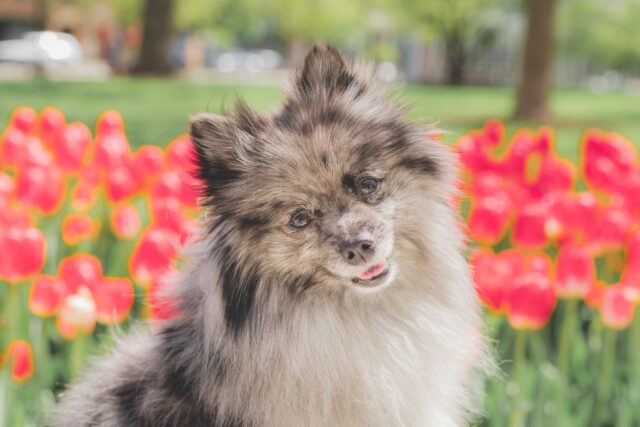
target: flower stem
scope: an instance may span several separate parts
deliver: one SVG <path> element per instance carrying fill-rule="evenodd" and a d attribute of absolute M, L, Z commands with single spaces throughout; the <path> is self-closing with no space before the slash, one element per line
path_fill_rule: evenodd
<path fill-rule="evenodd" d="M 559 346 L 557 357 L 557 367 L 562 377 L 562 381 L 566 383 L 568 374 L 572 336 L 572 335 L 575 330 L 576 321 L 578 316 L 578 300 L 573 299 L 566 301 L 564 314 L 562 322 Z"/>
<path fill-rule="evenodd" d="M 598 389 L 598 397 L 597 401 L 600 420 L 605 420 L 607 411 L 607 403 L 609 399 L 615 359 L 617 332 L 609 329 L 605 331 L 605 340 L 603 348 L 602 373 Z"/>
<path fill-rule="evenodd" d="M 524 403 L 524 377 L 525 379 L 524 370 L 525 366 L 527 337 L 526 332 L 527 331 L 519 330 L 516 333 L 514 348 L 513 370 L 512 371 L 513 381 L 517 386 L 517 392 L 509 423 L 509 427 L 519 427 L 524 425 L 524 418 L 525 414 Z"/>

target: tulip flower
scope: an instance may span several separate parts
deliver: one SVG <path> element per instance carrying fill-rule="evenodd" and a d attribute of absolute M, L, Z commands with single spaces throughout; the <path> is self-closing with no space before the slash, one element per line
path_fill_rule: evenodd
<path fill-rule="evenodd" d="M 107 110 L 102 113 L 98 118 L 96 124 L 96 135 L 119 134 L 124 134 L 124 123 L 120 113 L 114 110 Z"/>
<path fill-rule="evenodd" d="M 99 135 L 96 139 L 96 150 L 94 156 L 94 161 L 95 165 L 107 171 L 111 171 L 116 167 L 121 166 L 128 161 L 130 154 L 130 148 L 129 143 L 124 134 L 116 133 L 108 133 L 104 135 Z"/>
<path fill-rule="evenodd" d="M 586 248 L 569 244 L 560 248 L 557 256 L 556 269 L 557 284 L 556 282 L 558 296 L 562 298 L 584 298 L 596 279 L 596 270 L 595 263 L 593 258 Z"/>
<path fill-rule="evenodd" d="M 0 137 L 0 164 L 6 167 L 16 167 L 22 164 L 23 159 L 25 155 L 27 134 L 17 129 L 11 128 L 7 128 Z"/>
<path fill-rule="evenodd" d="M 121 239 L 129 239 L 137 235 L 141 229 L 141 220 L 137 209 L 134 205 L 128 204 L 120 204 L 115 206 L 111 213 L 110 222 L 112 230 L 115 236 Z"/>
<path fill-rule="evenodd" d="M 505 302 L 511 290 L 512 284 L 515 277 L 523 272 L 525 268 L 525 259 L 521 253 L 515 250 L 508 250 L 496 255 L 489 250 L 481 248 L 474 251 L 471 256 L 470 262 L 473 268 L 473 279 L 475 288 L 482 302 L 491 310 L 496 313 L 503 313 L 505 308 Z"/>
<path fill-rule="evenodd" d="M 523 330 L 538 330 L 543 328 L 549 320 L 556 306 L 556 295 L 553 284 L 547 275 L 535 271 L 516 277 L 513 282 L 512 288 L 506 300 L 506 308 L 507 318 L 510 324 L 514 329 Z"/>
<path fill-rule="evenodd" d="M 61 172 L 57 168 L 43 167 L 28 167 L 19 171 L 17 176 L 16 195 L 19 201 L 30 207 L 38 210 L 45 214 L 51 214 L 58 210 L 62 204 L 65 190 L 65 186 Z"/>
<path fill-rule="evenodd" d="M 11 118 L 9 122 L 9 128 L 14 128 L 24 133 L 25 134 L 29 134 L 34 128 L 37 122 L 38 118 L 36 111 L 29 107 L 21 106 L 23 107 L 17 107 L 12 113 Z"/>
<path fill-rule="evenodd" d="M 139 148 L 133 155 L 131 171 L 135 176 L 136 181 L 142 184 L 151 179 L 155 175 L 160 172 L 164 165 L 165 161 L 165 154 L 160 147 L 150 145 L 146 145 Z"/>
<path fill-rule="evenodd" d="M 180 311 L 178 307 L 178 304 L 174 296 L 172 296 L 165 282 L 160 281 L 158 278 L 154 278 L 151 282 L 147 295 L 147 304 L 151 318 L 157 320 L 169 320 L 180 316 Z"/>
<path fill-rule="evenodd" d="M 96 236 L 99 230 L 99 225 L 92 218 L 85 215 L 75 214 L 70 214 L 65 216 L 62 226 L 62 237 L 65 244 L 73 246 L 83 241 L 89 240 Z"/>
<path fill-rule="evenodd" d="M 89 289 L 84 286 L 80 286 L 76 292 L 68 295 L 63 301 L 56 320 L 56 325 L 61 336 L 68 340 L 74 339 L 80 334 L 87 335 L 92 333 L 95 327 L 96 321 L 96 305 Z"/>
<path fill-rule="evenodd" d="M 12 340 L 9 345 L 6 355 L 7 360 L 11 362 L 11 378 L 15 384 L 22 384 L 28 381 L 33 375 L 35 368 L 34 358 L 31 346 L 26 340 Z"/>
<path fill-rule="evenodd" d="M 73 294 L 77 292 L 79 288 L 84 287 L 90 290 L 98 287 L 102 279 L 102 267 L 100 261 L 95 256 L 87 254 L 79 253 L 63 259 L 59 264 L 58 277 L 64 281 L 69 293 Z"/>
<path fill-rule="evenodd" d="M 127 278 L 114 278 L 108 277 L 101 280 L 100 284 L 93 290 L 94 299 L 96 304 L 96 318 L 98 322 L 108 325 L 120 323 L 126 318 L 133 305 L 134 299 L 134 290 L 131 281 Z"/>
<path fill-rule="evenodd" d="M 54 150 L 57 162 L 63 171 L 77 171 L 84 165 L 92 139 L 90 131 L 86 125 L 77 122 L 66 125 L 59 138 L 54 141 Z"/>
<path fill-rule="evenodd" d="M 512 240 L 516 246 L 527 248 L 543 248 L 547 243 L 547 229 L 546 231 L 548 206 L 546 203 L 536 201 L 528 203 L 520 209 L 516 216 L 512 236 Z"/>
<path fill-rule="evenodd" d="M 32 227 L 11 227 L 7 228 L 0 228 L 0 248 L 2 248 L 2 256 L 0 256 L 0 278 L 12 282 L 17 282 L 25 279 L 39 272 L 42 268 L 44 264 L 46 249 L 46 243 L 43 234 L 39 229 Z"/>
<path fill-rule="evenodd" d="M 107 182 L 106 186 L 107 192 L 107 196 L 110 201 L 117 202 L 121 201 L 134 195 L 138 191 L 140 187 L 130 166 L 128 165 L 122 164 L 115 167 L 107 173 Z"/>
<path fill-rule="evenodd" d="M 475 240 L 479 242 L 490 244 L 496 243 L 500 241 L 506 230 L 510 218 L 511 210 L 511 205 L 509 196 L 504 192 L 498 192 L 493 195 L 474 199 L 468 222 L 469 235 Z"/>
<path fill-rule="evenodd" d="M 604 325 L 611 329 L 623 329 L 629 326 L 633 319 L 636 304 L 633 300 L 628 290 L 620 284 L 616 284 L 605 289 L 602 296 L 602 300 L 600 308 L 600 314 Z"/>
<path fill-rule="evenodd" d="M 188 136 L 180 136 L 172 141 L 166 148 L 166 154 L 167 160 L 170 165 L 176 166 L 189 174 L 194 175 L 197 168 L 195 147 Z"/>
<path fill-rule="evenodd" d="M 156 228 L 147 229 L 134 250 L 129 261 L 129 270 L 133 278 L 142 286 L 148 286 L 153 278 L 161 276 L 168 271 L 177 254 L 177 240 L 171 232 Z"/>
<path fill-rule="evenodd" d="M 34 282 L 31 288 L 29 296 L 29 307 L 32 313 L 41 317 L 49 317 L 54 315 L 58 311 L 67 291 L 65 283 L 60 279 L 56 277 L 45 275 L 40 275 Z"/>
<path fill-rule="evenodd" d="M 39 126 L 40 128 L 40 134 L 48 147 L 54 146 L 57 138 L 59 138 L 64 130 L 66 122 L 64 114 L 57 108 L 52 106 L 47 106 L 40 114 Z"/>
<path fill-rule="evenodd" d="M 594 282 L 587 292 L 584 298 L 584 301 L 586 305 L 598 311 L 602 305 L 604 293 L 608 286 L 606 282 L 598 280 Z"/>
<path fill-rule="evenodd" d="M 13 196 L 15 188 L 15 183 L 12 177 L 5 173 L 0 171 L 0 209 L 5 209 L 3 208 L 9 204 L 9 199 Z"/>

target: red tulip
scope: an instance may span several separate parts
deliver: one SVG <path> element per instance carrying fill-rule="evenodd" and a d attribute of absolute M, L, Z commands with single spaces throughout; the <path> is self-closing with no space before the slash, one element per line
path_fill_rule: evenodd
<path fill-rule="evenodd" d="M 596 270 L 595 263 L 590 253 L 583 247 L 572 245 L 565 245 L 559 249 L 556 262 L 557 288 L 558 296 L 564 298 L 584 298 L 596 279 Z"/>
<path fill-rule="evenodd" d="M 607 191 L 616 192 L 616 188 L 620 183 L 625 181 L 633 169 L 636 162 L 636 149 L 631 143 L 622 137 L 616 134 L 607 134 L 597 131 L 592 130 L 587 132 L 583 141 L 582 148 L 583 166 L 585 179 L 590 186 L 596 189 Z"/>
<path fill-rule="evenodd" d="M 153 319 L 160 320 L 169 320 L 180 316 L 180 312 L 177 301 L 168 288 L 165 282 L 161 282 L 158 278 L 154 278 L 151 282 L 147 295 L 147 303 L 150 315 Z"/>
<path fill-rule="evenodd" d="M 625 209 L 616 207 L 608 207 L 602 209 L 597 221 L 594 221 L 591 225 L 589 235 L 587 236 L 589 241 L 595 243 L 597 249 L 601 250 L 612 249 L 616 249 L 623 246 L 635 225 L 632 217 Z"/>
<path fill-rule="evenodd" d="M 60 263 L 58 271 L 58 277 L 63 280 L 70 294 L 75 294 L 79 288 L 84 287 L 90 290 L 97 288 L 102 280 L 102 267 L 100 261 L 95 256 L 83 253 L 79 253 L 63 259 Z"/>
<path fill-rule="evenodd" d="M 165 160 L 165 155 L 160 147 L 152 145 L 146 145 L 141 147 L 133 154 L 132 167 L 131 169 L 135 176 L 138 182 L 143 183 L 158 173 L 163 168 Z"/>
<path fill-rule="evenodd" d="M 495 120 L 487 120 L 484 124 L 483 130 L 486 138 L 489 142 L 491 146 L 495 146 L 499 144 L 505 136 L 505 132 L 506 128 L 503 122 L 499 120 L 493 119 Z"/>
<path fill-rule="evenodd" d="M 64 114 L 57 108 L 52 106 L 48 106 L 40 113 L 40 133 L 44 141 L 48 147 L 52 147 L 55 143 L 56 139 L 60 137 L 64 129 L 66 122 Z"/>
<path fill-rule="evenodd" d="M 79 333 L 87 335 L 92 333 L 95 327 L 96 321 L 96 308 L 94 300 L 88 288 L 82 286 L 74 293 L 67 295 L 60 308 L 56 321 L 56 325 L 61 336 L 68 340 L 75 339 Z"/>
<path fill-rule="evenodd" d="M 632 322 L 636 304 L 631 297 L 628 290 L 623 286 L 616 284 L 605 289 L 602 296 L 602 301 L 600 309 L 600 314 L 604 325 L 612 329 L 624 329 Z"/>
<path fill-rule="evenodd" d="M 12 113 L 10 121 L 8 127 L 17 129 L 26 134 L 30 133 L 34 128 L 37 122 L 38 117 L 36 111 L 29 107 L 23 106 L 21 107 L 17 107 Z"/>
<path fill-rule="evenodd" d="M 87 126 L 82 123 L 75 122 L 66 126 L 62 132 L 60 137 L 56 139 L 54 149 L 58 164 L 64 171 L 76 171 L 84 165 L 92 139 L 91 133 Z"/>
<path fill-rule="evenodd" d="M 118 204 L 112 211 L 110 221 L 112 230 L 115 236 L 121 239 L 129 239 L 137 235 L 141 229 L 141 220 L 137 209 L 134 205 L 128 204 Z"/>
<path fill-rule="evenodd" d="M 33 226 L 33 221 L 29 211 L 20 206 L 20 208 L 9 206 L 4 206 L 0 211 L 0 235 L 2 234 L 2 230 L 13 228 L 25 228 Z"/>
<path fill-rule="evenodd" d="M 143 235 L 130 258 L 129 265 L 129 270 L 133 278 L 142 286 L 148 286 L 153 279 L 162 275 L 168 271 L 177 254 L 177 242 L 175 238 L 171 233 L 164 230 L 153 228 L 149 228 Z"/>
<path fill-rule="evenodd" d="M 511 212 L 511 201 L 508 195 L 504 192 L 498 192 L 491 196 L 487 196 L 475 199 L 472 206 L 468 222 L 469 235 L 475 240 L 479 242 L 491 244 L 499 242 L 504 234 L 508 224 Z"/>
<path fill-rule="evenodd" d="M 96 306 L 96 316 L 98 322 L 109 325 L 120 323 L 126 318 L 133 305 L 134 299 L 134 290 L 131 281 L 127 278 L 112 278 L 108 277 L 103 279 L 99 285 L 95 288 L 93 293 Z"/>
<path fill-rule="evenodd" d="M 109 171 L 107 175 L 107 196 L 110 201 L 117 202 L 121 201 L 132 196 L 139 190 L 140 186 L 130 166 L 122 164 Z"/>
<path fill-rule="evenodd" d="M 629 240 L 627 245 L 626 264 L 622 278 L 623 283 L 637 283 L 640 288 L 640 231 L 636 231 Z"/>
<path fill-rule="evenodd" d="M 98 118 L 96 124 L 96 135 L 117 134 L 124 134 L 124 123 L 120 113 L 114 110 L 107 110 L 102 113 Z"/>
<path fill-rule="evenodd" d="M 15 188 L 15 183 L 12 177 L 4 172 L 0 171 L 0 210 L 4 209 L 4 207 L 8 205 L 10 199 L 13 195 Z"/>
<path fill-rule="evenodd" d="M 93 219 L 85 215 L 75 214 L 70 214 L 65 216 L 62 226 L 62 237 L 65 244 L 73 246 L 83 241 L 89 240 L 96 236 L 97 232 L 99 231 L 99 227 Z"/>
<path fill-rule="evenodd" d="M 48 317 L 54 315 L 58 310 L 67 292 L 65 282 L 56 277 L 45 275 L 40 275 L 34 282 L 31 288 L 29 298 L 29 307 L 32 313 L 41 317 Z"/>
<path fill-rule="evenodd" d="M 96 148 L 94 160 L 95 165 L 108 171 L 110 171 L 114 168 L 123 165 L 129 160 L 130 152 L 130 147 L 125 135 L 118 133 L 109 133 L 104 135 L 99 135 L 96 139 Z"/>
<path fill-rule="evenodd" d="M 548 204 L 541 202 L 528 202 L 517 214 L 513 229 L 512 238 L 513 243 L 517 246 L 525 248 L 543 248 L 547 243 L 547 233 L 546 229 L 547 219 L 546 215 L 548 211 Z"/>
<path fill-rule="evenodd" d="M 549 277 L 544 274 L 537 272 L 531 272 L 514 278 L 513 285 L 506 302 L 507 317 L 510 324 L 514 329 L 539 330 L 543 328 L 550 318 L 555 308 L 556 302 L 556 296 L 553 285 Z"/>
<path fill-rule="evenodd" d="M 195 175 L 196 167 L 196 155 L 195 148 L 188 136 L 180 136 L 172 141 L 166 148 L 166 155 L 169 164 L 175 166 L 192 175 Z"/>
<path fill-rule="evenodd" d="M 38 210 L 45 214 L 49 214 L 53 213 L 59 209 L 63 201 L 65 186 L 62 175 L 58 169 L 47 167 L 29 167 L 19 171 L 17 178 L 17 182 L 16 193 L 18 200 L 28 206 Z"/>
<path fill-rule="evenodd" d="M 601 281 L 595 281 L 588 291 L 584 298 L 585 305 L 597 310 L 601 309 L 604 293 L 608 286 L 605 282 Z"/>
<path fill-rule="evenodd" d="M 4 132 L 0 138 L 0 164 L 11 167 L 16 167 L 22 164 L 22 162 L 25 156 L 27 135 L 18 129 L 8 128 Z"/>
<path fill-rule="evenodd" d="M 12 227 L 4 229 L 0 229 L 0 247 L 3 253 L 0 259 L 0 278 L 11 282 L 15 282 L 23 280 L 39 272 L 44 264 L 46 249 L 46 243 L 43 234 L 39 229 L 31 227 Z"/>
<path fill-rule="evenodd" d="M 15 383 L 20 384 L 24 383 L 30 379 L 33 375 L 35 368 L 34 360 L 31 345 L 26 340 L 12 340 L 9 345 L 7 352 L 7 360 L 11 361 L 11 378 Z"/>
<path fill-rule="evenodd" d="M 473 278 L 475 289 L 483 303 L 490 309 L 497 313 L 502 313 L 505 308 L 505 302 L 511 289 L 514 278 L 522 272 L 525 268 L 525 260 L 521 253 L 514 250 L 508 250 L 496 255 L 488 249 L 479 248 L 473 252 L 470 261 L 473 268 Z"/>

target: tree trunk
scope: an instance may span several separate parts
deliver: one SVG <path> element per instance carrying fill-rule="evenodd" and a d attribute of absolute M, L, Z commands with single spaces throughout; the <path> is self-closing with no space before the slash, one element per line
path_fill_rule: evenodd
<path fill-rule="evenodd" d="M 552 75 L 553 40 L 553 30 L 554 0 L 528 0 L 527 30 L 521 74 L 516 107 L 514 118 L 521 119 L 542 120 L 550 118 L 548 101 Z"/>
<path fill-rule="evenodd" d="M 145 0 L 144 13 L 143 17 L 144 25 L 142 44 L 138 63 L 132 72 L 139 74 L 155 74 L 159 75 L 171 72 L 171 66 L 169 60 L 169 53 L 171 38 L 173 30 L 173 24 L 174 0 Z"/>
<path fill-rule="evenodd" d="M 461 37 L 456 34 L 452 34 L 445 38 L 445 50 L 446 66 L 447 84 L 454 85 L 460 85 L 464 84 L 465 75 L 466 55 L 465 47 Z"/>

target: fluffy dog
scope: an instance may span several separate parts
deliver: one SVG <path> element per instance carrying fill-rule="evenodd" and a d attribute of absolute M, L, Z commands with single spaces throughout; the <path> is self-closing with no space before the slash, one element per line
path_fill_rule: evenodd
<path fill-rule="evenodd" d="M 228 117 L 202 113 L 191 120 L 190 134 L 197 150 L 205 212 L 201 236 L 185 256 L 186 264 L 176 282 L 182 315 L 157 331 L 137 332 L 123 339 L 111 355 L 98 361 L 78 384 L 64 393 L 56 415 L 58 426 L 201 426 L 232 427 L 365 426 L 458 426 L 467 424 L 474 411 L 479 374 L 489 364 L 482 335 L 481 312 L 472 287 L 457 218 L 450 204 L 454 189 L 454 159 L 443 145 L 424 137 L 425 129 L 406 120 L 406 111 L 382 91 L 366 68 L 348 62 L 334 49 L 319 43 L 312 49 L 287 92 L 283 108 L 271 115 L 259 115 L 240 103 Z"/>

